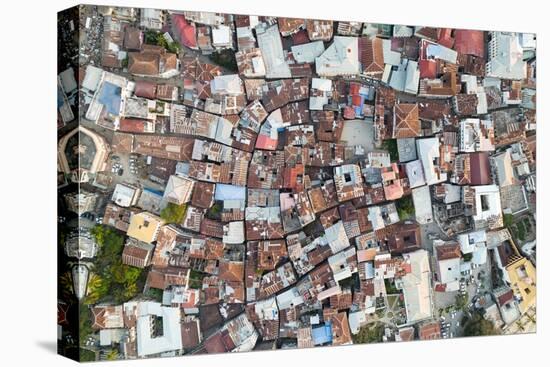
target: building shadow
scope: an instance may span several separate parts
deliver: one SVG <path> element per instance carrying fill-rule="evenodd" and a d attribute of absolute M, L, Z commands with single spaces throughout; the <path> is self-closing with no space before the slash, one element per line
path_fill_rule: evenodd
<path fill-rule="evenodd" d="M 51 353 L 56 354 L 57 354 L 57 345 L 56 341 L 37 341 L 36 344 L 41 348 Z"/>

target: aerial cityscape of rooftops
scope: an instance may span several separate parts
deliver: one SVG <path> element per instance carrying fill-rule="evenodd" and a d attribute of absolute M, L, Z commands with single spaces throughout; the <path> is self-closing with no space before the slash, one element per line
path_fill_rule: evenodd
<path fill-rule="evenodd" d="M 433 339 L 536 332 L 536 38 L 534 34 L 260 16 L 85 5 L 59 12 L 58 128 L 59 284 L 58 323 L 59 353 L 84 361 L 126 359 Z"/>

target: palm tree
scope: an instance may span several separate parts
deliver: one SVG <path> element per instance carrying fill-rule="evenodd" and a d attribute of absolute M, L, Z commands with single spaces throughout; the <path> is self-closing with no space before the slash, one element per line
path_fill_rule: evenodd
<path fill-rule="evenodd" d="M 93 273 L 90 278 L 88 285 L 88 293 L 86 298 L 84 302 L 86 304 L 93 304 L 97 303 L 102 296 L 103 296 L 106 291 L 106 285 L 101 277 L 97 274 Z"/>
<path fill-rule="evenodd" d="M 70 272 L 65 272 L 59 276 L 59 283 L 61 287 L 61 291 L 64 298 L 69 300 L 73 293 L 73 289 L 72 278 Z"/>
<path fill-rule="evenodd" d="M 525 327 L 524 326 L 519 319 L 517 322 L 516 320 L 516 325 L 520 331 L 523 331 L 521 332 L 525 331 Z"/>
<path fill-rule="evenodd" d="M 107 353 L 105 357 L 107 360 L 111 361 L 119 359 L 119 354 L 117 350 L 116 349 L 112 349 Z"/>
<path fill-rule="evenodd" d="M 530 314 L 526 313 L 525 315 L 528 320 L 534 324 L 536 324 L 536 320 L 534 316 Z"/>

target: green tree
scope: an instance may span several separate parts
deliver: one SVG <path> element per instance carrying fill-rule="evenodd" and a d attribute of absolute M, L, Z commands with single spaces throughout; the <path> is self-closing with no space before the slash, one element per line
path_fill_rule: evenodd
<path fill-rule="evenodd" d="M 90 276 L 90 280 L 88 282 L 88 292 L 85 299 L 84 299 L 83 303 L 87 305 L 94 304 L 98 302 L 100 298 L 102 298 L 107 294 L 109 290 L 108 283 L 103 280 L 98 274 L 94 273 Z"/>
<path fill-rule="evenodd" d="M 205 276 L 205 274 L 199 272 L 194 270 L 190 270 L 189 281 L 189 287 L 195 289 L 200 289 L 202 286 L 203 279 Z"/>
<path fill-rule="evenodd" d="M 394 162 L 398 161 L 399 157 L 398 158 L 398 153 L 397 140 L 395 139 L 387 139 L 389 140 L 384 140 L 382 143 L 382 148 L 387 151 L 389 152 L 391 161 Z"/>
<path fill-rule="evenodd" d="M 372 323 L 361 327 L 359 331 L 356 335 L 352 335 L 353 343 L 356 344 L 373 343 L 382 342 L 383 339 L 384 329 L 383 325 L 379 323 Z"/>
<path fill-rule="evenodd" d="M 474 312 L 467 320 L 465 323 L 464 332 L 464 336 L 478 336 L 497 335 L 499 334 L 498 330 L 494 326 L 494 325 L 491 321 L 484 318 L 480 312 Z"/>
<path fill-rule="evenodd" d="M 536 320 L 533 315 L 526 313 L 525 316 L 528 320 L 534 324 L 536 324 Z"/>
<path fill-rule="evenodd" d="M 68 271 L 59 276 L 58 282 L 63 299 L 69 299 L 72 297 L 73 293 L 73 286 L 71 273 Z"/>
<path fill-rule="evenodd" d="M 216 201 L 213 206 L 208 209 L 204 217 L 214 220 L 221 220 L 221 215 L 222 207 L 223 205 L 221 201 Z"/>
<path fill-rule="evenodd" d="M 522 320 L 517 320 L 519 321 L 515 321 L 517 322 L 515 323 L 517 327 L 521 332 L 525 331 L 525 328 L 522 322 L 520 321 Z"/>
<path fill-rule="evenodd" d="M 185 216 L 186 208 L 186 204 L 176 205 L 178 204 L 169 203 L 161 212 L 161 218 L 167 223 L 181 223 Z"/>
<path fill-rule="evenodd" d="M 503 218 L 504 226 L 508 228 L 513 224 L 513 215 L 509 214 L 504 214 Z"/>
<path fill-rule="evenodd" d="M 168 49 L 168 42 L 164 36 L 163 34 L 159 33 L 156 38 L 156 45 L 164 47 L 166 49 Z"/>
<path fill-rule="evenodd" d="M 80 362 L 91 362 L 96 361 L 96 355 L 93 351 L 87 350 L 89 349 L 80 348 L 79 352 L 79 356 Z"/>
<path fill-rule="evenodd" d="M 163 290 L 158 289 L 154 288 L 150 288 L 143 294 L 147 297 L 149 297 L 158 302 L 162 302 L 163 294 Z"/>
<path fill-rule="evenodd" d="M 455 298 L 455 304 L 457 309 L 464 309 L 466 306 L 468 302 L 468 298 L 466 294 L 457 294 Z"/>
<path fill-rule="evenodd" d="M 156 31 L 152 30 L 146 30 L 144 33 L 144 43 L 152 45 L 156 45 L 158 40 L 158 35 L 160 34 Z"/>
<path fill-rule="evenodd" d="M 520 241 L 524 241 L 525 239 L 526 234 L 526 230 L 523 222 L 521 221 L 520 221 L 516 223 L 517 231 L 517 237 Z"/>
<path fill-rule="evenodd" d="M 472 260 L 473 256 L 473 253 L 465 253 L 467 254 L 463 254 L 462 257 L 463 261 L 467 262 Z"/>
<path fill-rule="evenodd" d="M 79 308 L 79 344 L 84 345 L 87 337 L 93 333 L 91 317 L 92 317 L 89 307 L 84 305 L 80 305 Z"/>
<path fill-rule="evenodd" d="M 388 294 L 396 294 L 400 293 L 400 292 L 395 285 L 395 282 L 389 279 L 384 279 L 384 281 L 387 295 Z"/>
<path fill-rule="evenodd" d="M 118 360 L 120 356 L 118 351 L 115 349 L 113 349 L 108 352 L 107 352 L 105 356 L 106 360 L 110 361 L 117 360 Z"/>
<path fill-rule="evenodd" d="M 400 220 L 406 220 L 411 218 L 414 217 L 415 211 L 414 204 L 412 199 L 412 195 L 408 195 L 401 198 L 396 201 L 396 206 Z"/>
<path fill-rule="evenodd" d="M 216 51 L 208 57 L 215 63 L 231 71 L 236 72 L 239 70 L 237 65 L 234 51 L 230 49 L 225 49 L 218 51 Z"/>
<path fill-rule="evenodd" d="M 86 304 L 94 304 L 107 299 L 113 298 L 118 303 L 124 302 L 134 297 L 139 291 L 137 284 L 142 274 L 142 269 L 133 267 L 123 264 L 121 257 L 124 246 L 124 237 L 112 228 L 102 225 L 98 225 L 92 229 L 92 233 L 100 247 L 100 251 L 94 261 L 97 272 L 96 276 L 92 278 L 92 282 L 88 296 L 85 301 Z"/>

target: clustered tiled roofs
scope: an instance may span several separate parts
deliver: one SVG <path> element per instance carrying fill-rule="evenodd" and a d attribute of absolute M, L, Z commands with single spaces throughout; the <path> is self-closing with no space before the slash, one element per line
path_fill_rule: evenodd
<path fill-rule="evenodd" d="M 120 257 L 123 265 L 144 269 L 144 295 L 162 291 L 162 303 L 137 299 L 118 306 L 96 304 L 92 309 L 94 330 L 127 329 L 126 356 L 154 356 L 164 352 L 209 353 L 252 350 L 260 340 L 304 347 L 353 344 L 374 314 L 388 308 L 383 341 L 446 338 L 445 328 L 433 312 L 439 292 L 459 292 L 465 274 L 485 264 L 490 253 L 500 258 L 498 275 L 519 267 L 527 274 L 531 263 L 519 252 L 508 229 L 503 229 L 506 214 L 528 213 L 535 190 L 536 138 L 534 59 L 528 58 L 529 38 L 515 34 L 351 22 L 265 17 L 196 12 L 157 13 L 151 9 L 141 24 L 166 24 L 155 45 L 151 45 L 150 34 L 112 12 L 108 25 L 122 30 L 104 35 L 127 52 L 126 72 L 108 49 L 103 51 L 103 71 L 90 65 L 85 74 L 98 80 L 87 101 L 86 119 L 112 131 L 113 182 L 134 177 L 136 196 L 126 207 L 109 202 L 104 208 L 102 223 L 128 234 Z M 178 329 L 162 336 L 168 350 L 143 350 L 144 333 L 132 334 L 139 327 L 141 314 L 160 318 Z M 525 277 L 514 275 L 501 279 L 512 287 L 509 292 L 497 292 L 498 306 L 531 307 L 533 301 L 516 286 L 528 282 Z M 128 172 L 119 172 L 116 162 L 129 158 Z M 175 39 L 186 52 L 172 53 Z M 101 187 L 96 175 L 89 183 Z M 127 73 L 135 75 L 137 82 L 128 81 Z M 66 152 L 59 152 L 61 163 Z M 520 49 L 526 56 L 518 59 Z"/>

